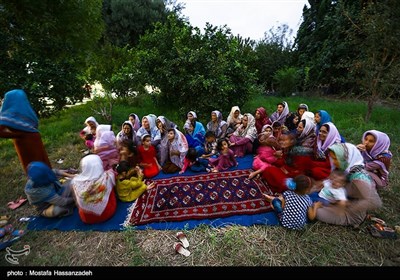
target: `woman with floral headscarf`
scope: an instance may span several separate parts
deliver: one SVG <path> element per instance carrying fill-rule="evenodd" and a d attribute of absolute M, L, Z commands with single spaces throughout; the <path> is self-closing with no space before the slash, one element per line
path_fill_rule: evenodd
<path fill-rule="evenodd" d="M 228 125 L 226 137 L 230 137 L 233 133 L 240 125 L 242 121 L 243 116 L 241 113 L 239 106 L 233 106 L 227 118 L 227 123 Z"/>
<path fill-rule="evenodd" d="M 362 139 L 362 144 L 357 145 L 357 147 L 361 152 L 364 159 L 366 169 L 375 182 L 377 188 L 384 188 L 388 186 L 389 180 L 389 170 L 392 158 L 392 154 L 389 149 L 390 147 L 390 140 L 389 136 L 385 133 L 381 132 L 377 130 L 369 130 L 364 133 Z"/>
<path fill-rule="evenodd" d="M 231 149 L 237 157 L 243 157 L 247 153 L 251 153 L 253 146 L 253 142 L 257 137 L 257 131 L 255 127 L 255 119 L 251 113 L 245 113 L 242 119 L 242 124 L 237 128 L 233 134 L 229 139 L 229 144 Z"/>
<path fill-rule="evenodd" d="M 102 161 L 99 155 L 91 154 L 81 158 L 80 165 L 81 173 L 76 175 L 72 180 L 71 184 L 75 197 L 76 204 L 78 208 L 80 217 L 83 222 L 89 224 L 100 223 L 105 221 L 112 217 L 115 213 L 117 204 L 114 189 L 116 183 L 115 178 L 115 174 L 112 169 L 104 170 Z"/>
<path fill-rule="evenodd" d="M 26 174 L 28 164 L 33 161 L 40 161 L 46 163 L 51 169 L 51 165 L 38 128 L 38 119 L 36 114 L 32 108 L 28 99 L 24 91 L 19 89 L 7 92 L 4 97 L 0 111 L 0 138 L 12 138 L 15 149 L 21 164 Z"/>
<path fill-rule="evenodd" d="M 168 154 L 167 152 L 167 157 L 163 166 L 162 169 L 164 173 L 173 173 L 177 172 L 181 170 L 184 164 L 185 157 L 189 147 L 186 138 L 183 133 L 175 128 L 170 128 L 168 131 L 167 139 L 162 141 L 167 141 L 165 145 L 167 148 Z"/>
<path fill-rule="evenodd" d="M 355 145 L 348 143 L 337 143 L 332 145 L 328 148 L 330 157 L 335 168 L 345 172 L 347 175 L 347 182 L 345 187 L 349 201 L 347 207 L 344 208 L 338 205 L 333 204 L 317 209 L 317 219 L 326 223 L 340 225 L 348 225 L 357 226 L 363 222 L 367 215 L 367 211 L 372 211 L 382 206 L 382 202 L 375 188 L 375 185 L 371 177 L 365 169 L 364 160 L 360 152 Z"/>

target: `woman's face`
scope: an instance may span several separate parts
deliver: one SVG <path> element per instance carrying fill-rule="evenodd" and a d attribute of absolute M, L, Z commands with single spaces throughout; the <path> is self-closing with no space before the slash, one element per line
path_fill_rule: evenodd
<path fill-rule="evenodd" d="M 123 126 L 123 130 L 124 134 L 129 134 L 131 132 L 131 128 L 130 125 L 126 124 Z"/>
<path fill-rule="evenodd" d="M 135 121 L 135 117 L 131 116 L 129 116 L 129 120 L 134 127 Z"/>
<path fill-rule="evenodd" d="M 317 113 L 319 112 L 315 113 L 314 118 L 316 124 L 319 124 L 321 121 L 321 117 L 319 113 Z"/>
<path fill-rule="evenodd" d="M 260 119 L 261 115 L 259 111 L 257 110 L 256 109 L 255 115 L 255 119 Z"/>
<path fill-rule="evenodd" d="M 192 122 L 194 118 L 192 114 L 190 112 L 187 116 L 187 117 L 190 121 L 191 122 Z"/>
<path fill-rule="evenodd" d="M 371 150 L 374 146 L 376 142 L 376 138 L 372 135 L 371 134 L 367 134 L 364 139 L 363 143 L 365 146 L 367 152 L 371 151 Z"/>
<path fill-rule="evenodd" d="M 264 131 L 265 134 L 268 138 L 271 134 L 272 136 L 272 129 L 269 127 L 267 127 Z"/>
<path fill-rule="evenodd" d="M 163 125 L 161 121 L 159 120 L 157 120 L 157 128 L 161 131 L 163 131 Z"/>
<path fill-rule="evenodd" d="M 233 118 L 238 118 L 240 113 L 239 110 L 236 110 L 233 115 L 235 117 Z"/>
<path fill-rule="evenodd" d="M 211 120 L 214 122 L 218 121 L 217 120 L 217 115 L 214 113 L 212 113 L 211 116 Z"/>
<path fill-rule="evenodd" d="M 174 131 L 169 131 L 168 134 L 168 139 L 171 141 L 174 139 L 175 135 Z"/>
<path fill-rule="evenodd" d="M 328 133 L 328 131 L 326 127 L 325 126 L 321 126 L 321 128 L 320 128 L 318 136 L 321 141 L 324 142 L 326 140 Z"/>
<path fill-rule="evenodd" d="M 242 124 L 244 128 L 246 128 L 248 123 L 248 117 L 246 116 L 245 115 L 242 119 Z"/>
<path fill-rule="evenodd" d="M 280 103 L 278 106 L 277 104 L 277 109 L 278 113 L 282 113 L 284 109 L 284 108 Z"/>
<path fill-rule="evenodd" d="M 304 108 L 298 110 L 299 117 L 300 116 L 301 117 L 304 113 L 306 110 L 307 109 L 302 109 Z"/>
<path fill-rule="evenodd" d="M 142 121 L 142 125 L 145 129 L 149 129 L 150 127 L 149 122 L 147 118 L 143 118 Z"/>
<path fill-rule="evenodd" d="M 303 132 L 304 128 L 303 122 L 299 122 L 298 126 L 297 127 L 297 133 L 300 134 Z"/>
<path fill-rule="evenodd" d="M 91 121 L 89 121 L 87 122 L 88 126 L 92 129 L 95 129 L 96 127 L 96 126 L 95 122 Z"/>

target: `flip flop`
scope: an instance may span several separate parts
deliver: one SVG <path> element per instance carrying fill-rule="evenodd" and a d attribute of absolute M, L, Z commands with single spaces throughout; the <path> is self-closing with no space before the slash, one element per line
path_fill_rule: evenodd
<path fill-rule="evenodd" d="M 384 226 L 378 223 L 373 224 L 375 225 L 369 225 L 367 228 L 372 236 L 380 238 L 383 238 L 396 239 L 397 237 L 395 230 L 389 227 Z"/>
<path fill-rule="evenodd" d="M 190 251 L 188 251 L 188 250 L 184 248 L 183 244 L 179 242 L 175 242 L 174 244 L 174 248 L 176 252 L 186 257 L 190 256 Z"/>
<path fill-rule="evenodd" d="M 9 201 L 7 205 L 10 209 L 14 210 L 25 204 L 27 201 L 27 199 L 25 198 L 20 197 L 20 198 L 14 201 L 10 202 Z"/>
<path fill-rule="evenodd" d="M 182 245 L 183 245 L 184 248 L 188 248 L 189 247 L 189 243 L 186 236 L 183 232 L 179 231 L 181 232 L 177 232 L 176 237 L 180 240 Z"/>

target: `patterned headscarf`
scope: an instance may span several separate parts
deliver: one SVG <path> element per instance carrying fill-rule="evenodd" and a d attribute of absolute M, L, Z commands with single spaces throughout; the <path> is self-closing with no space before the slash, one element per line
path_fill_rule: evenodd
<path fill-rule="evenodd" d="M 98 155 L 91 154 L 81 159 L 80 163 L 81 173 L 77 175 L 72 179 L 71 183 L 75 196 L 78 207 L 86 212 L 100 216 L 104 211 L 108 203 L 111 192 L 115 185 L 115 176 L 114 171 L 110 169 L 104 172 L 102 160 Z"/>
<path fill-rule="evenodd" d="M 257 137 L 257 131 L 255 127 L 255 119 L 253 115 L 249 113 L 245 113 L 244 116 L 246 116 L 248 119 L 247 127 L 243 128 L 243 124 L 242 124 L 235 130 L 234 135 L 248 138 L 253 142 Z"/>
<path fill-rule="evenodd" d="M 13 128 L 19 130 L 29 132 L 38 132 L 38 119 L 36 114 L 32 108 L 28 99 L 24 91 L 19 89 L 7 92 L 4 97 L 2 106 L 0 110 L 0 125 L 2 125 Z"/>

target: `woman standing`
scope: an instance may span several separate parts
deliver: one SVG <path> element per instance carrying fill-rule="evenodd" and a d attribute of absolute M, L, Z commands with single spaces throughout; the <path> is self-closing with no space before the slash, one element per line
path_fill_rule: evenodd
<path fill-rule="evenodd" d="M 14 146 L 21 164 L 26 174 L 27 172 L 27 167 L 30 162 L 35 161 L 44 162 L 47 166 L 51 168 L 51 164 L 41 138 L 38 128 L 38 119 L 35 112 L 34 112 L 24 91 L 20 89 L 7 92 L 4 97 L 2 106 L 0 110 L 0 137 L 13 139 Z"/>

